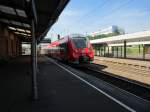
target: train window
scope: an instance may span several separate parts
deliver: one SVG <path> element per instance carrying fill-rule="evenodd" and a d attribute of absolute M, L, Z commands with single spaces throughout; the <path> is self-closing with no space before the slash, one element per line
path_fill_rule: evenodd
<path fill-rule="evenodd" d="M 66 43 L 62 43 L 61 45 L 60 43 L 60 50 L 63 51 L 67 51 L 67 44 Z"/>
<path fill-rule="evenodd" d="M 72 39 L 74 44 L 76 48 L 86 48 L 87 46 L 87 39 L 85 38 L 74 38 Z"/>

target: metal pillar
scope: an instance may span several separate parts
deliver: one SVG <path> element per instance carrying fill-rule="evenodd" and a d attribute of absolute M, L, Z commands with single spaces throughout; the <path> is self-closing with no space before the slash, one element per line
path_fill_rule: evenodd
<path fill-rule="evenodd" d="M 109 56 L 109 45 L 108 47 L 108 58 Z"/>
<path fill-rule="evenodd" d="M 143 60 L 145 60 L 145 45 L 143 45 Z"/>
<path fill-rule="evenodd" d="M 124 42 L 124 58 L 126 58 L 126 39 Z"/>
<path fill-rule="evenodd" d="M 95 44 L 95 56 L 97 56 L 97 46 Z"/>
<path fill-rule="evenodd" d="M 97 55 L 98 57 L 99 48 L 98 44 L 97 47 Z"/>
<path fill-rule="evenodd" d="M 105 58 L 106 49 L 105 44 L 104 47 L 104 56 Z"/>
<path fill-rule="evenodd" d="M 140 50 L 140 44 L 139 47 L 139 55 L 141 51 Z"/>
<path fill-rule="evenodd" d="M 96 46 L 94 44 L 94 54 L 96 57 Z"/>
<path fill-rule="evenodd" d="M 112 45 L 112 57 L 114 57 L 114 47 Z"/>
<path fill-rule="evenodd" d="M 116 59 L 116 46 L 113 46 L 114 56 Z"/>
<path fill-rule="evenodd" d="M 101 56 L 101 49 L 99 44 L 99 56 Z"/>
<path fill-rule="evenodd" d="M 102 55 L 102 47 L 100 50 L 101 55 L 100 53 L 101 57 Z"/>
<path fill-rule="evenodd" d="M 32 21 L 32 34 L 31 49 L 31 58 L 32 72 L 32 95 L 34 100 L 37 100 L 38 99 L 37 84 L 37 50 L 36 46 L 37 48 L 36 44 L 37 44 L 35 37 L 35 24 L 33 19 Z"/>
<path fill-rule="evenodd" d="M 97 46 L 97 57 L 98 55 L 98 51 L 99 49 L 97 44 Z"/>
<path fill-rule="evenodd" d="M 115 47 L 117 47 L 116 51 L 117 49 L 117 59 L 118 57 L 118 46 Z"/>
<path fill-rule="evenodd" d="M 98 51 L 97 53 L 98 49 L 98 46 L 96 44 L 96 56 L 98 56 Z"/>
<path fill-rule="evenodd" d="M 122 45 L 121 47 L 121 59 L 122 57 Z"/>

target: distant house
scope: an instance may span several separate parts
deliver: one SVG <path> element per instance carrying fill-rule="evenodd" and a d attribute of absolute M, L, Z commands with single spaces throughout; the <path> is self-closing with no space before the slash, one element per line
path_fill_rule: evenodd
<path fill-rule="evenodd" d="M 46 38 L 42 40 L 38 46 L 38 54 L 43 54 L 41 55 L 46 54 L 47 54 L 48 46 L 51 42 L 51 39 Z"/>

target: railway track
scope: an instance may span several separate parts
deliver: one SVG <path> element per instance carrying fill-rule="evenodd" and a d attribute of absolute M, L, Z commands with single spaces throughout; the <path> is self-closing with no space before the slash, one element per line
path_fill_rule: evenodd
<path fill-rule="evenodd" d="M 90 67 L 94 65 L 87 66 L 83 65 L 85 66 L 78 67 L 74 67 L 74 68 L 86 73 L 86 74 L 94 76 L 108 83 L 121 89 L 126 91 L 139 97 L 145 100 L 150 101 L 150 87 L 147 85 L 131 80 L 127 79 L 128 78 L 123 78 L 110 73 L 105 72 L 100 70 L 97 70 L 92 67 Z"/>

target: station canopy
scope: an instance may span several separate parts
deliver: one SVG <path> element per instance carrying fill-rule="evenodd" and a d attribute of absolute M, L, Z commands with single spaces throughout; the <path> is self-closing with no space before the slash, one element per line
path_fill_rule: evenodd
<path fill-rule="evenodd" d="M 90 43 L 93 44 L 102 44 L 106 43 L 110 46 L 120 46 L 125 44 L 123 44 L 125 40 L 127 43 L 127 45 L 133 45 L 146 44 L 150 44 L 150 30 L 145 30 L 147 31 L 142 31 L 129 34 L 115 36 L 99 39 L 91 40 Z"/>
<path fill-rule="evenodd" d="M 35 22 L 35 34 L 36 38 L 38 41 L 42 40 L 45 35 L 46 35 L 50 28 L 57 20 L 60 14 L 63 10 L 69 1 L 70 0 L 0 0 L 0 23 L 5 24 L 8 28 L 10 30 L 20 37 L 23 41 L 30 41 L 31 39 L 31 23 L 33 19 Z"/>

